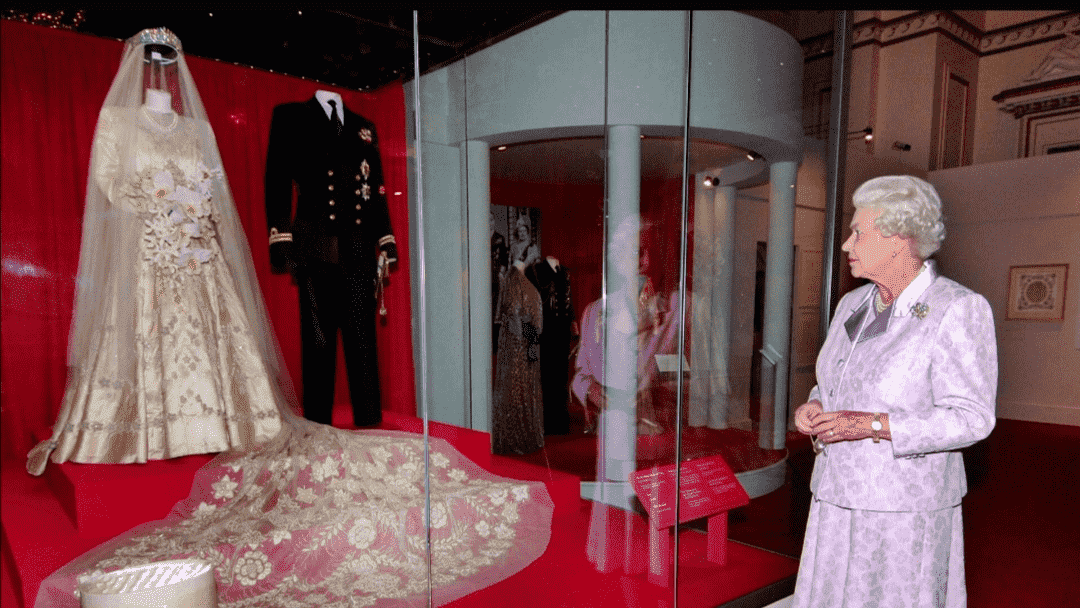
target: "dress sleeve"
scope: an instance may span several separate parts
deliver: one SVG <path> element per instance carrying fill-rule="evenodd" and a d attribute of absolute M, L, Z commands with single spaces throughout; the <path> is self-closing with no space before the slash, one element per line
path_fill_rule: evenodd
<path fill-rule="evenodd" d="M 995 426 L 996 397 L 998 369 L 994 324 L 990 305 L 982 295 L 970 293 L 954 301 L 942 318 L 933 344 L 929 346 L 932 407 L 910 412 L 897 412 L 889 417 L 894 456 L 904 456 L 964 448 L 988 436 Z"/>
<path fill-rule="evenodd" d="M 264 189 L 268 230 L 275 235 L 279 233 L 291 235 L 292 198 L 295 145 L 292 135 L 292 118 L 289 114 L 287 105 L 280 105 L 273 110 L 267 155 Z M 272 239 L 271 244 L 282 241 Z"/>
<path fill-rule="evenodd" d="M 379 148 L 379 140 L 374 125 L 370 125 L 370 144 L 374 153 L 369 157 L 371 168 L 371 177 L 368 183 L 371 187 L 371 195 L 373 199 L 373 214 L 374 229 L 379 236 L 378 243 L 379 250 L 386 255 L 388 262 L 396 262 L 398 258 L 396 240 L 391 225 L 381 155 Z"/>
<path fill-rule="evenodd" d="M 120 115 L 117 108 L 109 107 L 103 107 L 100 113 L 93 146 L 93 177 L 95 182 L 111 203 L 116 203 L 115 193 L 119 185 L 117 181 L 120 175 L 119 156 L 119 135 Z"/>

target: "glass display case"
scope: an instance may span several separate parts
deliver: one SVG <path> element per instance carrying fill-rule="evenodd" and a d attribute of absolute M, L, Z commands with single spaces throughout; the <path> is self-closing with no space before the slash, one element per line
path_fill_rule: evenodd
<path fill-rule="evenodd" d="M 412 54 L 412 77 L 363 91 L 194 56 L 189 61 L 222 157 L 281 360 L 281 375 L 303 395 L 301 294 L 295 274 L 276 273 L 269 243 L 285 242 L 267 218 L 265 178 L 272 118 L 281 106 L 318 106 L 327 94 L 350 112 L 342 129 L 377 147 L 385 180 L 369 186 L 367 159 L 354 171 L 317 171 L 312 176 L 344 180 L 328 186 L 325 218 L 360 225 L 371 194 L 385 195 L 398 258 L 380 294 L 388 314 L 376 317 L 381 422 L 350 421 L 347 402 L 370 385 L 346 383 L 346 357 L 338 356 L 332 424 L 349 430 L 317 428 L 330 442 L 383 441 L 389 447 L 303 459 L 299 442 L 272 441 L 287 459 L 258 461 L 276 471 L 296 458 L 296 483 L 281 491 L 298 504 L 314 500 L 310 485 L 332 480 L 354 494 L 323 494 L 357 508 L 380 501 L 378 526 L 351 511 L 324 527 L 328 557 L 315 559 L 299 548 L 321 585 L 321 568 L 354 577 L 333 592 L 368 605 L 513 606 L 764 606 L 792 593 L 805 512 L 789 508 L 807 496 L 809 461 L 792 459 L 788 414 L 805 397 L 813 376 L 818 306 L 813 260 L 821 257 L 821 210 L 807 202 L 800 165 L 806 148 L 801 115 L 802 47 L 770 23 L 729 11 L 567 11 L 441 64 L 421 56 L 440 33 L 391 26 L 394 49 Z M 5 369 L 22 383 L 5 383 L 5 438 L 20 461 L 63 404 L 66 324 L 78 270 L 78 240 L 54 237 L 79 233 L 84 183 L 99 111 L 116 68 L 117 41 L 5 22 L 6 48 L 32 48 L 4 78 L 12 112 L 5 108 L 4 133 L 49 155 L 5 184 L 5 295 Z M 15 490 L 28 499 L 18 516 L 36 526 L 6 526 L 27 604 L 45 579 L 102 540 L 162 517 L 185 496 L 212 495 L 226 513 L 232 481 L 200 482 L 220 462 L 203 453 L 134 465 L 50 463 L 43 479 L 19 474 Z M 301 569 L 269 571 L 294 558 L 304 537 L 264 522 L 252 528 L 263 553 L 237 562 L 247 578 L 215 579 L 251 600 Z M 96 88 L 71 107 L 53 84 L 92 71 Z M 70 133 L 39 129 L 38 106 L 79 126 Z M 57 186 L 53 164 L 78 177 Z M 44 193 L 48 205 L 8 205 Z M 382 563 L 375 547 L 402 550 Z M 213 37 L 193 26 L 192 39 Z M 254 512 L 236 509 L 236 522 Z"/>
<path fill-rule="evenodd" d="M 792 590 L 797 561 L 727 539 L 729 512 L 784 485 L 790 384 L 796 369 L 791 355 L 796 176 L 803 149 L 800 99 L 802 52 L 798 42 L 774 26 L 734 11 L 570 11 L 444 66 L 417 74 L 404 87 L 409 146 L 410 240 L 418 270 L 412 273 L 418 410 L 430 435 L 463 437 L 456 429 L 474 430 L 489 452 L 476 456 L 499 475 L 544 481 L 555 505 L 550 543 L 539 560 L 486 593 L 526 595 L 525 605 L 714 606 L 752 595 L 761 606 Z"/>

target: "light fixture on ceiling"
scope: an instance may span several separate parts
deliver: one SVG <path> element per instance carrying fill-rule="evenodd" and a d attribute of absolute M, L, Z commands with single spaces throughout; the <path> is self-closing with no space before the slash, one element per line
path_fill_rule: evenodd
<path fill-rule="evenodd" d="M 711 188 L 719 185 L 719 178 L 714 176 L 706 176 L 703 180 L 703 186 L 707 188 Z"/>
<path fill-rule="evenodd" d="M 867 127 L 861 130 L 849 132 L 848 135 L 849 138 L 854 135 L 862 135 L 865 141 L 869 142 L 873 140 L 873 129 L 871 126 L 867 126 Z"/>
<path fill-rule="evenodd" d="M 496 148 L 497 151 L 503 151 L 507 150 L 508 146 L 504 145 L 503 145 Z"/>
<path fill-rule="evenodd" d="M 760 158 L 761 158 L 761 156 L 755 152 L 751 152 L 746 153 L 746 157 L 747 157 L 749 161 L 755 161 Z"/>
<path fill-rule="evenodd" d="M 911 145 L 904 142 L 899 141 L 895 141 L 892 146 L 893 149 L 903 152 L 911 151 Z"/>

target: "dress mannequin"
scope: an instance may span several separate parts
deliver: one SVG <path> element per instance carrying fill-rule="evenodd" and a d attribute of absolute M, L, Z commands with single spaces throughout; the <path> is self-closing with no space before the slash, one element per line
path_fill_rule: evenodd
<path fill-rule="evenodd" d="M 315 97 L 323 108 L 327 115 L 327 118 L 330 119 L 331 106 L 328 102 L 332 100 L 340 121 L 344 124 L 344 115 L 342 99 L 340 94 L 335 92 L 323 90 L 319 90 L 315 92 Z"/>
<path fill-rule="evenodd" d="M 569 376 L 568 372 L 571 347 L 576 332 L 574 311 L 571 303 L 569 273 L 554 256 L 548 255 L 525 267 L 525 275 L 538 291 L 542 304 L 544 330 L 540 337 L 541 373 L 545 434 L 565 434 L 569 432 L 569 413 L 567 407 Z"/>
<path fill-rule="evenodd" d="M 354 426 L 376 426 L 382 418 L 376 338 L 376 311 L 380 309 L 380 290 L 386 270 L 397 260 L 396 244 L 390 224 L 376 125 L 346 107 L 340 93 L 319 89 L 308 101 L 281 104 L 274 109 L 267 154 L 265 189 L 271 270 L 292 273 L 299 290 L 302 361 L 303 407 L 305 418 L 325 424 L 332 423 L 337 343 L 339 332 L 344 350 Z M 299 192 L 294 203 L 294 187 Z"/>
<path fill-rule="evenodd" d="M 171 94 L 165 91 L 154 89 L 148 89 L 146 92 L 146 100 L 144 107 L 150 111 L 161 114 L 174 114 L 171 105 Z"/>

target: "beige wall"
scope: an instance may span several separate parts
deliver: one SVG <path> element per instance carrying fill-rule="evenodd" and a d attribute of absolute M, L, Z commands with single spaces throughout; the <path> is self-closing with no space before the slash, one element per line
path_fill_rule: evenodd
<path fill-rule="evenodd" d="M 1000 417 L 1080 426 L 1080 258 L 1080 151 L 970 166 L 930 173 L 928 178 L 939 191 L 946 206 L 948 238 L 937 256 L 945 274 L 985 296 L 993 308 L 999 348 L 999 372 L 998 413 Z M 1064 322 L 1015 321 L 1004 318 L 1009 266 L 1069 263 Z"/>
<path fill-rule="evenodd" d="M 973 161 L 975 164 L 993 162 L 1017 158 L 1023 120 L 1014 118 L 1011 114 L 1000 111 L 1000 103 L 993 101 L 993 97 L 1005 90 L 1021 86 L 1025 78 L 1039 65 L 1052 48 L 1060 44 L 1060 39 L 1050 42 L 1037 44 L 983 57 L 979 61 L 979 85 L 977 99 L 976 135 Z"/>
<path fill-rule="evenodd" d="M 983 54 L 936 30 L 897 42 L 864 44 L 853 49 L 847 133 L 872 125 L 875 137 L 871 145 L 856 137 L 848 138 L 844 192 L 844 226 L 851 220 L 851 192 L 865 180 L 881 175 L 910 174 L 928 179 L 944 189 L 949 237 L 938 257 L 947 275 L 985 295 L 994 307 L 997 323 L 1002 382 L 999 396 L 1000 417 L 1080 425 L 1080 224 L 1080 152 L 1017 160 L 1022 121 L 1001 111 L 992 96 L 1019 85 L 1061 39 L 1031 44 L 1029 36 L 1041 36 L 1042 28 L 1016 28 L 1066 11 L 1004 11 L 962 10 L 954 13 L 986 35 L 1016 37 L 1015 47 Z M 1071 263 L 1072 275 L 1064 323 L 1004 321 L 1005 283 L 1009 265 L 1064 262 Z M 942 122 L 942 97 L 949 70 L 969 83 L 964 163 L 972 165 L 938 172 Z M 831 53 L 804 63 L 804 125 L 816 123 L 815 95 L 819 84 L 831 82 Z M 873 18 L 887 23 L 910 16 L 916 11 L 855 11 L 856 25 Z M 797 375 L 792 375 L 792 404 L 798 405 L 803 388 Z M 842 264 L 841 293 L 858 285 Z M 912 145 L 906 153 L 891 148 L 895 140 Z M 798 307 L 794 327 L 800 326 Z"/>

